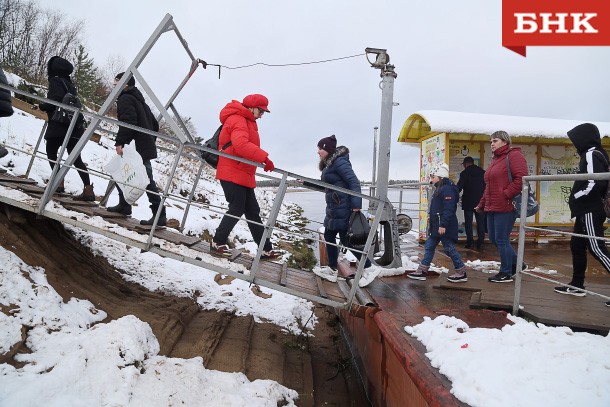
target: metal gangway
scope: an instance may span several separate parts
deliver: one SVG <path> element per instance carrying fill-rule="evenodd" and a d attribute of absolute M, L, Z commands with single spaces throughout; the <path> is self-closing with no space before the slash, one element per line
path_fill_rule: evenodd
<path fill-rule="evenodd" d="M 72 164 L 97 131 L 102 130 L 102 123 L 125 127 L 154 136 L 164 141 L 167 150 L 175 155 L 170 170 L 168 181 L 158 194 L 161 198 L 160 209 L 168 199 L 185 207 L 179 230 L 183 228 L 191 207 L 197 206 L 225 216 L 224 212 L 193 199 L 206 164 L 200 157 L 202 150 L 262 168 L 262 164 L 210 149 L 196 143 L 181 119 L 174 101 L 202 61 L 194 56 L 175 24 L 171 15 L 167 14 L 144 45 L 99 110 L 95 113 L 70 106 L 7 86 L 1 87 L 36 100 L 53 104 L 75 112 L 46 188 L 36 186 L 26 178 L 36 158 L 49 161 L 45 154 L 39 151 L 46 127 L 45 123 L 32 153 L 17 146 L 5 145 L 18 153 L 32 155 L 25 178 L 0 176 L 0 185 L 21 190 L 27 194 L 27 198 L 15 198 L 12 194 L 0 195 L 0 202 L 102 235 L 137 248 L 276 290 L 330 306 L 349 309 L 355 304 L 364 302 L 358 284 L 363 274 L 367 256 L 376 264 L 387 267 L 401 267 L 401 260 L 395 209 L 387 198 L 387 166 L 389 162 L 389 136 L 391 116 L 393 80 L 396 76 L 384 50 L 366 49 L 378 57 L 371 66 L 382 71 L 382 129 L 388 134 L 380 150 L 386 158 L 380 173 L 385 174 L 377 183 L 379 191 L 373 196 L 357 193 L 277 168 L 273 172 L 279 184 L 271 210 L 263 224 L 264 233 L 255 256 L 251 259 L 236 252 L 233 262 L 200 255 L 209 253 L 209 247 L 197 238 L 177 235 L 157 226 L 160 210 L 156 213 L 153 225 L 137 231 L 147 233 L 138 236 L 118 230 L 113 224 L 128 225 L 127 220 L 104 216 L 109 213 L 95 205 L 79 205 L 59 197 L 54 193 L 69 169 L 79 170 Z M 364 246 L 360 250 L 349 248 L 362 254 L 354 279 L 339 285 L 321 280 L 309 271 L 290 269 L 285 265 L 276 265 L 277 273 L 270 272 L 269 262 L 261 260 L 264 243 L 279 223 L 278 215 L 288 187 L 293 184 L 302 187 L 301 181 L 359 197 L 369 202 L 369 212 L 372 216 L 371 230 Z M 144 59 L 161 35 L 167 32 L 173 32 L 191 59 L 191 66 L 186 76 L 166 103 L 161 102 L 138 69 Z M 166 135 L 118 121 L 106 115 L 132 75 L 160 113 L 159 117 L 168 123 L 175 136 Z M 185 160 L 200 166 L 188 196 L 170 193 L 171 181 L 176 175 L 179 164 Z M 82 136 L 70 154 L 62 161 L 70 134 L 74 131 L 79 113 L 83 115 L 89 122 Z M 371 251 L 380 224 L 385 229 L 387 242 L 382 258 L 374 259 Z M 93 216 L 102 216 L 107 222 L 103 225 L 86 216 L 79 216 L 55 209 L 58 203 L 70 210 Z M 300 228 L 299 233 L 287 229 L 281 232 L 311 238 L 318 240 L 316 231 Z M 102 172 L 89 169 L 89 173 L 106 180 L 112 185 L 113 179 Z M 341 249 L 346 249 L 340 244 L 334 244 Z"/>
<path fill-rule="evenodd" d="M 596 173 L 594 174 L 539 175 L 531 175 L 523 177 L 521 200 L 521 211 L 519 215 L 519 228 L 517 258 L 517 265 L 523 264 L 524 260 L 526 230 L 545 232 L 552 232 L 560 235 L 573 236 L 604 241 L 610 241 L 609 238 L 578 234 L 557 229 L 535 227 L 526 225 L 527 217 L 527 199 L 530 186 L 530 182 L 566 181 L 585 180 L 608 180 L 610 183 L 610 173 Z M 522 292 L 523 274 L 552 284 L 574 288 L 581 290 L 588 294 L 598 296 L 606 300 L 610 300 L 610 296 L 594 291 L 571 286 L 560 281 L 525 270 L 521 270 L 521 267 L 516 267 L 515 288 L 512 313 L 519 316 L 521 291 Z"/>

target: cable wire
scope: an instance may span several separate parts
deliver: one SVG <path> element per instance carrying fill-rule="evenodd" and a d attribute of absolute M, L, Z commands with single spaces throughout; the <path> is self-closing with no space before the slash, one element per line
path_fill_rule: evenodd
<path fill-rule="evenodd" d="M 239 66 L 235 67 L 231 67 L 224 65 L 215 65 L 221 67 L 232 70 L 252 67 L 260 65 L 262 66 L 273 67 L 297 66 L 302 65 L 318 64 L 353 58 L 365 55 L 367 55 L 364 53 L 357 54 L 348 56 L 329 59 L 316 61 L 296 63 L 278 64 L 270 64 L 262 62 L 259 62 L 247 65 Z M 207 64 L 210 65 L 214 65 L 216 64 Z"/>

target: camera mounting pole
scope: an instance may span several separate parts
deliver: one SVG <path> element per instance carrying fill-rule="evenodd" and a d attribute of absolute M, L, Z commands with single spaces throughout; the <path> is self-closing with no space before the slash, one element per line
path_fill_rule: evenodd
<path fill-rule="evenodd" d="M 375 185 L 375 196 L 388 202 L 389 166 L 390 159 L 391 139 L 392 109 L 395 104 L 393 100 L 394 81 L 397 76 L 386 49 L 366 48 L 365 51 L 367 59 L 373 68 L 379 69 L 381 78 L 380 87 L 382 91 L 381 112 L 379 131 L 379 140 L 377 166 Z M 402 267 L 399 236 L 396 218 L 396 212 L 392 205 L 385 205 L 380 221 L 384 234 L 384 255 L 376 262 L 381 265 L 392 267 Z M 376 203 L 370 200 L 369 212 L 376 210 Z M 369 54 L 375 55 L 375 61 L 371 62 L 369 58 Z"/>

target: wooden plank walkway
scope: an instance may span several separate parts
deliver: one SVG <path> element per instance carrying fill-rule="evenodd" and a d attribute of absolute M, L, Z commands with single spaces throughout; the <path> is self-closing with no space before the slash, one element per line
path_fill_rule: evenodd
<path fill-rule="evenodd" d="M 559 294 L 553 291 L 555 284 L 526 275 L 522 275 L 520 303 L 520 315 L 532 321 L 550 325 L 567 326 L 573 328 L 605 332 L 610 331 L 610 308 L 605 306 L 605 298 L 593 295 L 578 297 Z M 433 288 L 450 291 L 471 291 L 470 307 L 512 311 L 515 283 L 490 283 L 487 279 L 494 274 L 485 273 L 477 270 L 469 270 L 467 283 L 447 283 L 445 275 L 435 278 Z M 540 276 L 569 284 L 572 269 L 571 254 L 568 241 L 556 242 L 538 243 L 530 242 L 526 244 L 524 258 L 529 270 L 535 267 L 557 270 L 558 274 L 549 275 L 540 273 Z M 610 277 L 596 260 L 589 255 L 586 288 L 610 297 Z M 460 243 L 458 248 L 464 260 L 499 260 L 496 248 L 487 243 L 484 253 L 462 248 Z M 435 257 L 435 264 L 452 269 L 450 261 L 440 248 Z M 412 248 L 418 255 L 423 255 L 423 247 L 417 245 Z"/>
<path fill-rule="evenodd" d="M 316 300 L 311 296 L 344 304 L 347 300 L 337 284 L 321 279 L 309 270 L 303 270 L 289 267 L 285 264 L 272 261 L 260 261 L 256 271 L 254 283 L 266 286 L 266 283 L 288 289 L 293 295 L 306 294 L 305 299 Z M 150 234 L 151 227 L 140 225 L 138 220 L 120 214 L 108 212 L 105 208 L 101 208 L 94 202 L 84 202 L 74 201 L 68 194 L 55 194 L 51 199 L 60 204 L 66 209 L 84 214 L 91 217 L 100 216 L 106 221 L 146 236 Z M 204 262 L 206 258 L 212 257 L 208 242 L 202 241 L 199 237 L 186 235 L 167 227 L 160 227 L 155 230 L 153 237 L 179 245 L 183 245 L 202 254 L 194 259 Z M 44 188 L 36 185 L 36 181 L 7 174 L 0 174 L 0 185 L 9 188 L 21 191 L 35 198 L 39 199 L 44 192 Z M 231 260 L 235 263 L 242 265 L 250 271 L 254 258 L 248 254 L 235 251 Z M 242 274 L 244 280 L 248 280 L 252 277 Z M 3 201 L 10 203 L 10 199 L 3 199 Z M 27 210 L 36 211 L 33 206 Z M 227 258 L 221 261 L 229 261 Z M 215 261 L 220 260 L 215 257 Z"/>

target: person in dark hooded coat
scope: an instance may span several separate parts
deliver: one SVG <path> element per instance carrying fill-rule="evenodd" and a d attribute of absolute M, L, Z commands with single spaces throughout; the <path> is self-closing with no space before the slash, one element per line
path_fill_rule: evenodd
<path fill-rule="evenodd" d="M 47 66 L 48 79 L 49 83 L 47 98 L 61 103 L 67 91 L 77 96 L 77 90 L 69 75 L 73 72 L 73 66 L 70 62 L 63 58 L 58 56 L 54 56 L 49 59 Z M 39 105 L 40 110 L 46 112 L 49 119 L 47 128 L 44 137 L 46 141 L 46 152 L 51 168 L 53 169 L 58 158 L 58 153 L 70 127 L 66 124 L 51 120 L 57 107 L 56 105 L 49 103 L 43 103 Z M 74 162 L 74 166 L 79 169 L 78 173 L 83 183 L 84 187 L 83 193 L 74 197 L 73 200 L 88 201 L 95 201 L 95 196 L 86 165 L 79 154 Z M 76 125 L 73 130 L 66 147 L 70 154 L 78 142 L 84 131 L 83 125 Z M 64 192 L 64 181 L 62 180 L 56 192 Z"/>
<path fill-rule="evenodd" d="M 12 101 L 11 92 L 5 89 L 0 88 L 0 117 L 7 117 L 12 116 L 14 112 L 12 106 Z M 9 85 L 6 76 L 0 67 L 0 83 L 4 85 Z"/>
<path fill-rule="evenodd" d="M 321 181 L 342 188 L 361 193 L 360 181 L 353 170 L 349 157 L 349 149 L 344 146 L 337 147 L 337 141 L 335 135 L 321 139 L 318 143 L 319 168 L 321 172 Z M 361 210 L 363 198 L 332 189 L 326 187 L 325 192 L 326 209 L 324 223 L 324 241 L 335 244 L 338 234 L 340 244 L 349 248 L 347 237 L 349 226 L 349 220 L 352 212 Z M 331 281 L 336 281 L 339 249 L 336 245 L 325 245 L 328 256 L 328 267 L 314 268 L 313 272 L 317 275 Z M 371 262 L 367 257 L 364 269 L 371 267 Z M 363 254 L 352 251 L 355 257 L 359 260 Z M 309 183 L 304 184 L 319 189 L 319 187 Z M 374 279 L 376 275 L 370 277 Z M 377 269 L 372 268 L 378 273 Z"/>
<path fill-rule="evenodd" d="M 604 222 L 606 218 L 602 200 L 605 195 L 608 181 L 604 180 L 575 180 L 568 202 L 572 216 L 575 220 L 573 233 L 591 236 L 604 237 Z M 591 239 L 572 235 L 570 243 L 573 265 L 573 274 L 569 285 L 573 287 L 562 286 L 553 288 L 556 292 L 575 296 L 585 296 L 584 287 L 585 272 L 587 268 L 587 248 L 596 260 L 610 273 L 610 254 L 603 240 Z M 578 174 L 590 174 L 607 172 L 609 159 L 606 151 L 602 148 L 599 130 L 594 124 L 585 123 L 572 128 L 567 134 L 580 155 Z M 605 304 L 610 306 L 610 301 Z"/>
<path fill-rule="evenodd" d="M 11 116 L 14 112 L 12 106 L 12 101 L 11 92 L 5 89 L 0 88 L 0 117 L 7 117 Z M 4 85 L 9 85 L 6 77 L 2 69 L 0 67 L 0 82 Z M 4 146 L 0 145 L 0 159 L 8 154 L 8 150 Z M 7 170 L 0 170 L 2 172 Z"/>
<path fill-rule="evenodd" d="M 446 163 L 442 163 L 431 171 L 431 180 L 435 187 L 429 206 L 427 239 L 425 243 L 425 254 L 416 271 L 407 274 L 408 278 L 425 281 L 438 244 L 442 243 L 445 253 L 453 262 L 455 272 L 447 277 L 448 282 L 467 282 L 466 267 L 455 245 L 458 239 L 458 222 L 456 214 L 459 197 L 458 188 L 449 177 L 449 168 Z"/>
<path fill-rule="evenodd" d="M 161 202 L 161 197 L 157 194 L 159 190 L 153 176 L 151 160 L 157 158 L 156 139 L 152 135 L 120 126 L 115 142 L 116 154 L 123 155 L 123 146 L 134 141 L 136 150 L 142 158 L 149 180 L 149 184 L 145 190 L 150 203 L 152 214 L 151 219 L 139 221 L 144 225 L 152 225 Z M 118 96 L 117 103 L 117 117 L 119 121 L 154 131 L 159 131 L 159 125 L 150 108 L 146 103 L 143 95 L 135 85 L 135 79 L 130 77 L 125 87 Z M 130 215 L 132 211 L 131 205 L 126 201 L 119 185 L 118 187 L 119 199 L 118 205 L 106 209 L 110 211 Z M 167 222 L 165 207 L 162 207 L 157 226 L 165 226 Z M 115 87 L 125 73 L 121 72 L 115 76 Z"/>

